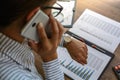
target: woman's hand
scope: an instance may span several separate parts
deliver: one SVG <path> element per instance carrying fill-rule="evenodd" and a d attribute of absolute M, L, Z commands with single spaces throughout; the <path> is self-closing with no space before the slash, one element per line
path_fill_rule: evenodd
<path fill-rule="evenodd" d="M 78 39 L 72 38 L 72 41 L 69 43 L 64 45 L 67 49 L 73 59 L 82 64 L 86 64 L 87 62 L 87 57 L 88 53 L 87 52 L 88 50 L 86 44 L 82 42 L 77 40 Z"/>
<path fill-rule="evenodd" d="M 29 43 L 30 47 L 37 53 L 40 55 L 44 62 L 50 61 L 57 58 L 57 54 L 56 50 L 61 40 L 61 39 L 63 32 L 63 27 L 57 20 L 56 21 L 52 15 L 50 15 L 50 19 L 51 29 L 51 36 L 52 37 L 48 38 L 43 25 L 42 23 L 39 23 L 37 27 L 39 38 L 40 36 L 40 42 L 38 43 L 33 42 L 35 41 L 30 40 Z"/>

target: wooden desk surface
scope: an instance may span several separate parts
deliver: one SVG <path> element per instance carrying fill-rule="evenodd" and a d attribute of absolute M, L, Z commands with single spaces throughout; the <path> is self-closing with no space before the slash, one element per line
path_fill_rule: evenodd
<path fill-rule="evenodd" d="M 78 20 L 77 19 L 83 12 L 86 8 L 90 9 L 101 14 L 117 21 L 120 22 L 120 0 L 77 0 L 76 6 L 75 19 L 74 21 Z M 102 75 L 100 79 L 101 80 L 117 80 L 117 79 L 112 70 L 112 66 L 116 65 L 116 64 L 120 63 L 120 45 L 119 45 L 114 54 L 115 54 L 115 57 L 114 58 L 108 66 L 104 73 Z M 65 80 L 72 80 L 66 76 L 65 75 Z"/>

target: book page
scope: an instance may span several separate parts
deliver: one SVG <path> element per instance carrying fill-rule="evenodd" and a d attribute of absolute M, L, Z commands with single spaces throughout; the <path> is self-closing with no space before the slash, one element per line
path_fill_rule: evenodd
<path fill-rule="evenodd" d="M 116 49 L 120 42 L 120 23 L 115 21 L 111 19 L 101 15 L 97 13 L 90 10 L 86 9 L 83 13 L 75 23 L 73 26 L 74 27 L 69 30 L 74 33 L 79 36 L 80 36 L 89 41 L 105 49 L 106 50 L 112 52 L 110 53 L 114 53 L 115 49 Z"/>
<path fill-rule="evenodd" d="M 62 47 L 58 47 L 57 51 L 58 55 L 58 57 L 60 60 L 61 68 L 64 73 L 70 77 L 75 80 L 98 80 L 99 77 L 102 73 L 109 61 L 110 61 L 111 57 L 104 54 L 100 52 L 95 49 L 88 46 L 87 45 L 88 49 L 88 57 L 87 62 L 89 62 L 85 65 L 82 65 L 71 58 L 71 57 L 66 49 Z"/>

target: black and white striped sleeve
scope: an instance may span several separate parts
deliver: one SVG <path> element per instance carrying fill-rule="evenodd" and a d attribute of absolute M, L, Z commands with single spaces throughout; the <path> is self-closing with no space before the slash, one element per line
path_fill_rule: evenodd
<path fill-rule="evenodd" d="M 63 72 L 60 67 L 60 63 L 58 59 L 56 59 L 54 60 L 49 62 L 43 63 L 44 73 L 45 71 L 45 76 L 46 80 L 64 80 L 64 76 Z"/>

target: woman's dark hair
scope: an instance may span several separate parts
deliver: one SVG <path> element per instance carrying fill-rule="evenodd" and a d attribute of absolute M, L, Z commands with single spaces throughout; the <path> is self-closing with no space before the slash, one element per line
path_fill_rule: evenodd
<path fill-rule="evenodd" d="M 27 12 L 28 12 L 33 9 L 37 7 L 37 6 L 41 6 L 47 2 L 51 0 L 2 0 L 0 3 L 0 28 L 2 26 L 6 26 L 10 24 L 11 22 L 15 20 L 19 17 L 23 15 Z"/>

